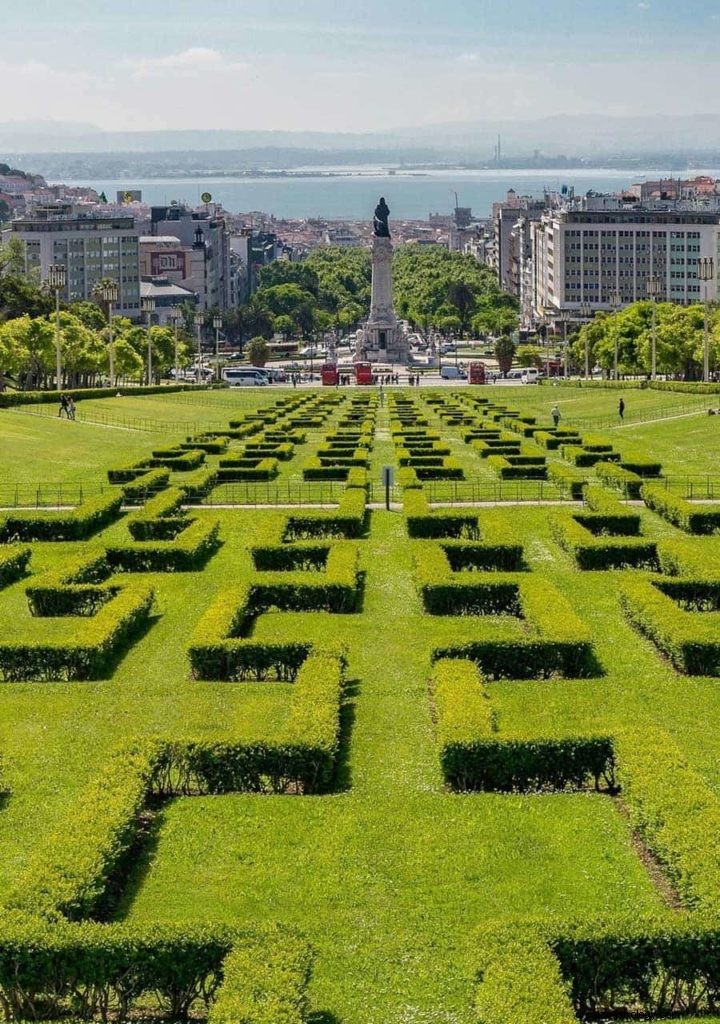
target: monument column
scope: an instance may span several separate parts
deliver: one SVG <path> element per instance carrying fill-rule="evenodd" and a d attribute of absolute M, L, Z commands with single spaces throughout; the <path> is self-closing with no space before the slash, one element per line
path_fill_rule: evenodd
<path fill-rule="evenodd" d="M 392 263 L 393 251 L 388 222 L 390 210 L 382 196 L 374 212 L 372 248 L 372 278 L 370 315 L 358 340 L 356 358 L 384 363 L 408 363 L 409 347 L 405 334 L 397 320 L 394 309 L 392 281 Z"/>

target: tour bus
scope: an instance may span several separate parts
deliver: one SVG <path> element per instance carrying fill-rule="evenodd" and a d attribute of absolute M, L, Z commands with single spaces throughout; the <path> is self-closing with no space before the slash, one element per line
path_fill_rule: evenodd
<path fill-rule="evenodd" d="M 254 367 L 233 368 L 227 367 L 222 370 L 222 377 L 231 387 L 252 386 L 267 386 L 269 382 L 267 375 L 258 368 Z"/>
<path fill-rule="evenodd" d="M 486 372 L 485 363 L 478 361 L 470 361 L 468 365 L 468 384 L 481 385 L 486 384 Z"/>
<path fill-rule="evenodd" d="M 355 377 L 357 385 L 371 385 L 373 381 L 373 372 L 371 363 L 367 361 L 361 361 L 354 364 Z"/>

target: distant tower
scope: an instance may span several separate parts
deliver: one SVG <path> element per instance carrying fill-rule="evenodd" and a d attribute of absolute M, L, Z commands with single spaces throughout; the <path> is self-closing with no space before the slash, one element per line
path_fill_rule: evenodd
<path fill-rule="evenodd" d="M 496 157 L 497 165 L 500 166 L 501 158 L 501 137 L 499 132 L 497 138 Z"/>

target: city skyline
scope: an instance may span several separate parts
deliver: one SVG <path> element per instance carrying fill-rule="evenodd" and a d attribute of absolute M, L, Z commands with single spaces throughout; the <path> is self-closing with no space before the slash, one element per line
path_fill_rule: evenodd
<path fill-rule="evenodd" d="M 206 128 L 351 131 L 382 130 L 491 117 L 522 118 L 559 114 L 606 114 L 617 116 L 706 112 L 720 84 L 720 70 L 714 57 L 720 37 L 720 14 L 711 0 L 692 0 L 681 9 L 668 0 L 588 0 L 579 12 L 571 0 L 555 0 L 540 7 L 529 0 L 517 0 L 510 21 L 506 6 L 494 0 L 447 3 L 369 0 L 359 6 L 325 0 L 270 1 L 259 16 L 257 6 L 246 2 L 179 0 L 170 19 L 159 3 L 131 11 L 72 0 L 60 7 L 42 0 L 33 7 L 31 34 L 27 13 L 17 8 L 4 13 L 0 89 L 13 96 L 12 111 L 5 111 L 3 120 L 74 120 L 109 130 Z"/>

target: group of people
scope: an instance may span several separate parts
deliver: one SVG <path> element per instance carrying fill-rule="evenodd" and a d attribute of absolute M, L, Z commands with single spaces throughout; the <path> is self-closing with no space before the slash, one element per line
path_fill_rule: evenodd
<path fill-rule="evenodd" d="M 60 395 L 60 403 L 58 415 L 61 419 L 64 413 L 68 420 L 75 420 L 76 408 L 75 402 L 72 396 L 66 395 L 64 393 Z"/>
<path fill-rule="evenodd" d="M 556 403 L 551 410 L 551 415 L 553 422 L 554 428 L 557 429 L 561 419 L 561 413 L 558 405 Z M 618 403 L 618 414 L 621 421 L 624 421 L 625 404 L 624 400 L 621 396 Z"/>

